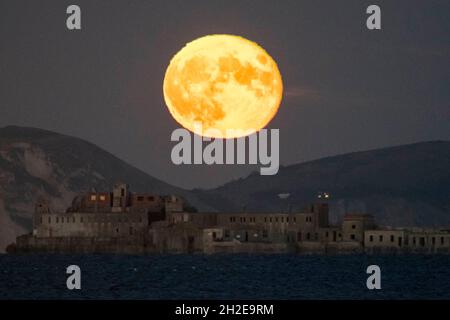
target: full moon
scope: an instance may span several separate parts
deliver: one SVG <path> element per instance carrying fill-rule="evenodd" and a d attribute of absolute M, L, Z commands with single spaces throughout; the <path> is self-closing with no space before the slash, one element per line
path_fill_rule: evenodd
<path fill-rule="evenodd" d="M 211 138 L 236 138 L 248 135 L 258 131 L 266 126 L 276 114 L 281 102 L 283 87 L 281 76 L 276 63 L 268 53 L 256 43 L 241 37 L 232 35 L 209 35 L 197 39 L 184 46 L 171 60 L 165 74 L 163 89 L 165 101 L 170 112 L 176 121 L 191 132 Z"/>

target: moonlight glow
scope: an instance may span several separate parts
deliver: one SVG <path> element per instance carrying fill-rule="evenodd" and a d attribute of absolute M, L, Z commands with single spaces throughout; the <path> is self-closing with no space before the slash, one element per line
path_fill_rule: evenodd
<path fill-rule="evenodd" d="M 209 35 L 190 42 L 173 57 L 165 74 L 163 89 L 165 101 L 174 119 L 184 127 L 195 133 L 216 138 L 233 138 L 250 134 L 266 126 L 275 115 L 281 102 L 283 86 L 281 76 L 276 63 L 266 51 L 255 43 L 238 36 L 228 35 Z M 230 130 L 241 130 L 246 133 L 231 133 L 225 131 Z M 210 129 L 217 129 L 214 134 L 203 132 Z M 201 133 L 195 123 L 200 123 L 203 130 Z"/>

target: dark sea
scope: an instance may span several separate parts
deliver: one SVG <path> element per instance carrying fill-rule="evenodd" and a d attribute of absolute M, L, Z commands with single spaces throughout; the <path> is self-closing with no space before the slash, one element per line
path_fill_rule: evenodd
<path fill-rule="evenodd" d="M 450 299 L 450 255 L 371 256 L 363 255 L 324 256 L 276 255 L 161 255 L 139 256 L 117 255 L 39 255 L 0 255 L 0 299 L 391 299 Z M 81 290 L 68 290 L 66 286 L 66 268 L 70 265 L 78 265 L 81 269 Z M 381 290 L 368 290 L 366 286 L 367 277 L 366 268 L 374 264 L 381 268 Z"/>

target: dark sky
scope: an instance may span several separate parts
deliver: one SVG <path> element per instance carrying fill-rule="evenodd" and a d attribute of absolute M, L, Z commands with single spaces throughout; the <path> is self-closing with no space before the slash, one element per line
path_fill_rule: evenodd
<path fill-rule="evenodd" d="M 170 134 L 178 125 L 168 112 L 163 100 L 162 85 L 165 70 L 172 56 L 186 43 L 203 35 L 221 33 L 241 35 L 262 45 L 277 62 L 282 75 L 285 89 L 282 106 L 269 127 L 280 128 L 280 162 L 285 165 L 342 153 L 427 140 L 450 140 L 450 1 L 257 1 L 170 1 L 42 1 L 1 1 L 0 9 L 0 126 L 17 125 L 38 127 L 80 137 L 96 144 L 150 174 L 170 183 L 188 188 L 214 186 L 247 174 L 260 167 L 232 166 L 174 166 L 169 158 L 171 149 Z M 366 17 L 365 10 L 369 4 L 379 4 L 382 11 L 382 31 L 369 31 L 365 25 Z M 82 31 L 66 30 L 66 6 L 77 3 L 82 9 Z"/>

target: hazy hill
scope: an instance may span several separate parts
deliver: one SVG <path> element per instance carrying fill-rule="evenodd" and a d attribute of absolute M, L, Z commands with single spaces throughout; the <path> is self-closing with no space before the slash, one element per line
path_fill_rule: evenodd
<path fill-rule="evenodd" d="M 131 166 L 109 153 L 92 144 L 77 138 L 71 137 L 40 129 L 10 126 L 0 129 L 0 253 L 7 244 L 13 242 L 17 235 L 31 230 L 31 217 L 36 199 L 42 196 L 50 199 L 53 207 L 58 210 L 65 210 L 77 193 L 89 191 L 94 187 L 98 190 L 110 190 L 114 183 L 121 181 L 129 183 L 134 191 L 147 191 L 162 194 L 180 194 L 186 197 L 190 203 L 201 209 L 210 209 L 203 205 L 189 192 L 162 182 Z"/>
<path fill-rule="evenodd" d="M 393 226 L 450 226 L 450 142 L 435 141 L 340 155 L 281 168 L 276 176 L 262 176 L 256 173 L 246 178 L 231 182 L 214 190 L 197 192 L 204 202 L 208 202 L 222 210 L 240 211 L 244 204 L 248 211 L 258 211 L 287 210 L 289 203 L 294 210 L 315 199 L 318 190 L 331 193 L 331 208 L 334 221 L 341 217 L 345 211 L 360 211 L 374 214 L 380 223 Z M 276 195 L 281 193 L 289 193 L 292 195 L 286 200 L 282 200 Z"/>
<path fill-rule="evenodd" d="M 290 204 L 294 211 L 315 200 L 318 190 L 331 193 L 331 216 L 336 221 L 346 212 L 360 211 L 374 214 L 380 224 L 395 226 L 450 226 L 450 142 L 428 142 L 336 156 L 281 168 L 276 176 L 261 176 L 257 173 L 212 190 L 187 191 L 167 184 L 131 166 L 109 153 L 94 145 L 83 140 L 39 129 L 9 126 L 0 129 L 0 252 L 19 235 L 31 230 L 31 218 L 36 199 L 40 196 L 48 198 L 56 210 L 64 210 L 70 203 L 75 195 L 92 189 L 109 190 L 113 184 L 119 181 L 127 181 L 134 191 L 147 191 L 162 194 L 180 194 L 200 210 L 239 211 L 245 206 L 247 211 L 286 211 Z M 279 193 L 291 193 L 287 201 L 278 198 Z"/>

